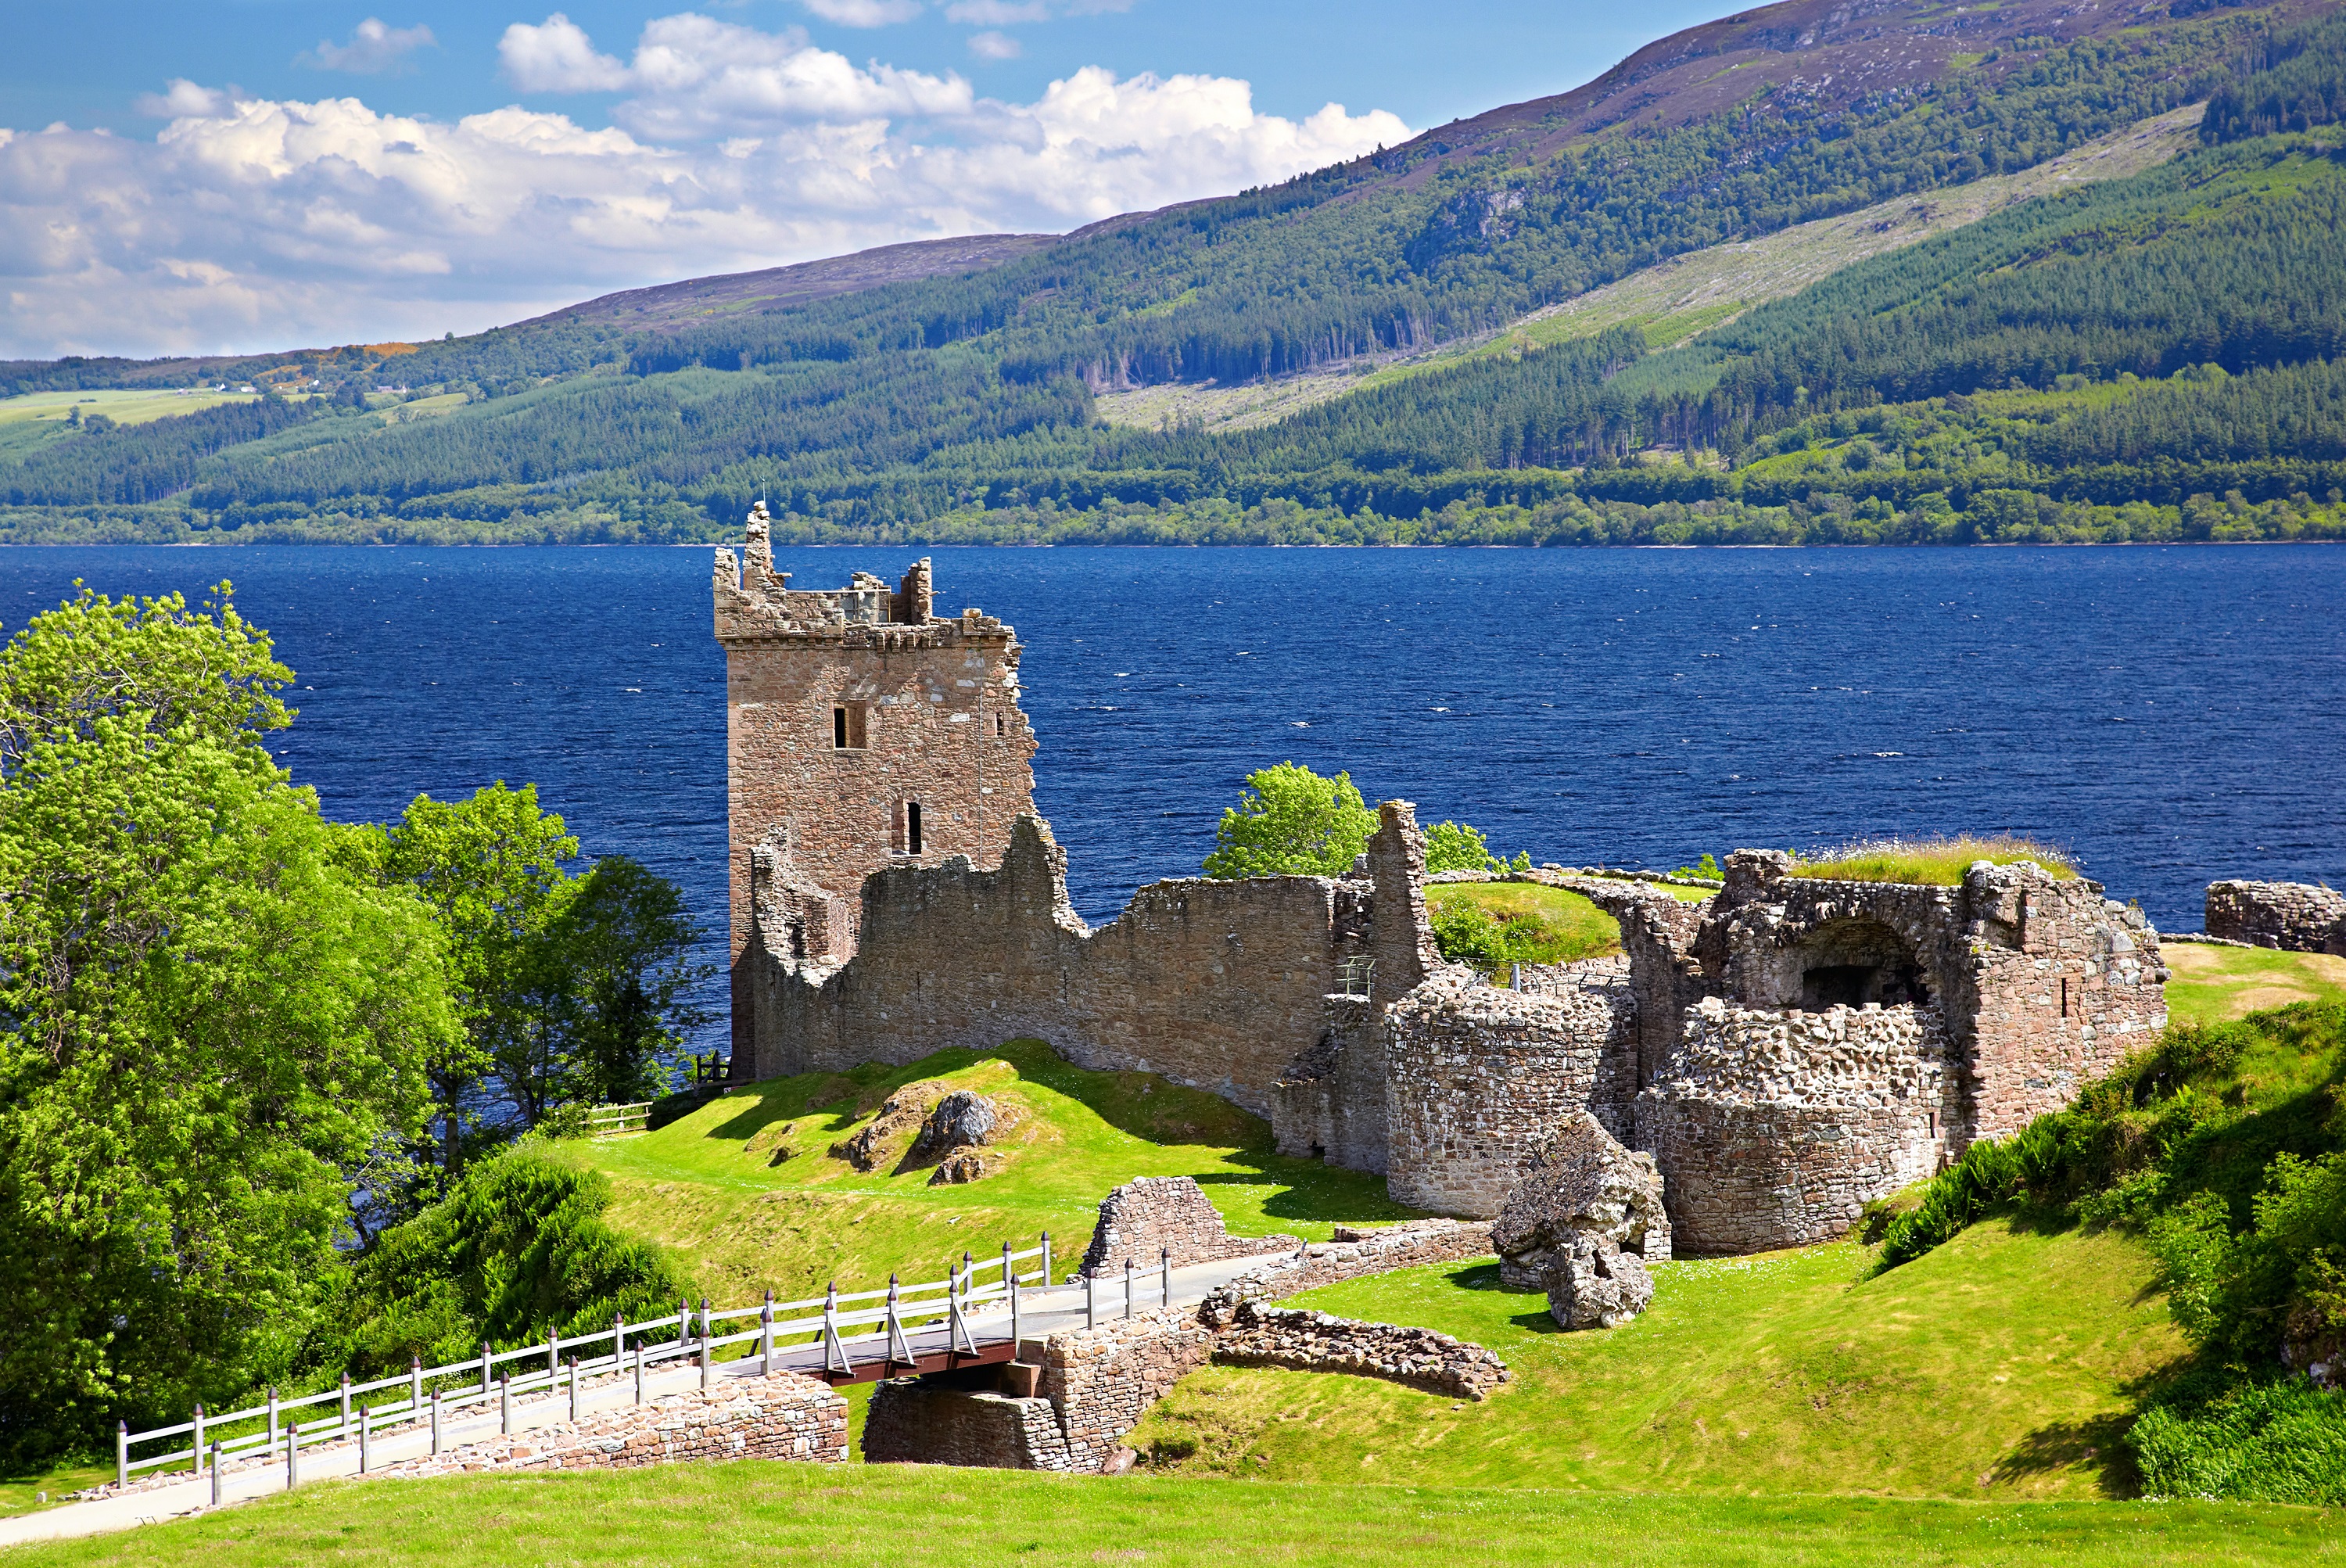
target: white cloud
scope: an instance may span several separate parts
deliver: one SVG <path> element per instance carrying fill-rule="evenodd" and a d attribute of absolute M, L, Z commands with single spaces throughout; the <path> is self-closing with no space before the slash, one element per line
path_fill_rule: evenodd
<path fill-rule="evenodd" d="M 228 113 L 236 95 L 234 88 L 213 90 L 184 78 L 171 79 L 165 93 L 140 95 L 133 106 L 140 115 L 167 119 L 215 117 Z"/>
<path fill-rule="evenodd" d="M 985 60 L 1005 60 L 1017 58 L 1023 54 L 1023 46 L 1018 40 L 1002 32 L 990 30 L 973 35 L 967 41 L 967 46 L 973 54 Z"/>
<path fill-rule="evenodd" d="M 648 23 L 627 62 L 598 53 L 586 33 L 557 13 L 540 25 L 508 28 L 500 50 L 506 75 L 527 92 L 622 92 L 610 129 L 584 128 L 568 116 L 514 106 L 449 121 L 378 112 L 355 97 L 282 102 L 176 80 L 150 103 L 170 121 L 151 141 L 71 130 L 0 137 L 0 355 L 198 351 L 371 341 L 477 330 L 624 287 L 814 258 L 894 241 L 1003 230 L 1061 230 L 1102 218 L 1265 183 L 1407 139 L 1408 127 L 1382 110 L 1355 116 L 1332 104 L 1299 121 L 1257 112 L 1246 82 L 1202 76 L 1124 77 L 1087 66 L 1024 104 L 977 97 L 964 80 L 850 61 L 789 31 L 771 35 L 686 13 Z"/>
<path fill-rule="evenodd" d="M 617 90 L 629 83 L 627 68 L 615 58 L 596 53 L 587 34 L 558 12 L 551 14 L 542 25 L 509 25 L 498 46 L 501 68 L 508 80 L 524 92 L 594 92 Z"/>
<path fill-rule="evenodd" d="M 872 28 L 906 22 L 920 14 L 922 7 L 918 0 L 800 0 L 806 9 L 821 19 L 843 25 L 862 28 Z"/>
<path fill-rule="evenodd" d="M 429 26 L 421 25 L 409 28 L 392 28 L 376 17 L 369 17 L 357 25 L 349 43 L 339 46 L 323 40 L 298 63 L 311 64 L 323 68 L 369 76 L 394 72 L 408 65 L 408 56 L 423 46 L 436 46 L 437 41 Z"/>
<path fill-rule="evenodd" d="M 1044 21 L 1051 15 L 1046 0 L 956 0 L 946 7 L 946 17 L 954 22 L 990 26 Z"/>

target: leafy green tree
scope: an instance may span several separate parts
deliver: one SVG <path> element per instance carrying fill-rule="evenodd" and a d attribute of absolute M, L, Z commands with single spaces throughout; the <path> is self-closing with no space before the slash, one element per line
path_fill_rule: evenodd
<path fill-rule="evenodd" d="M 1349 870 L 1376 829 L 1377 820 L 1345 771 L 1326 779 L 1306 767 L 1285 762 L 1250 774 L 1239 805 L 1226 810 L 1217 830 L 1217 848 L 1206 857 L 1202 867 L 1209 878 L 1224 879 L 1287 874 L 1339 876 Z"/>
<path fill-rule="evenodd" d="M 665 1064 L 705 1017 L 690 993 L 712 972 L 690 957 L 701 934 L 675 884 L 625 857 L 607 857 L 576 876 L 564 867 L 579 850 L 560 816 L 541 810 L 534 785 L 511 790 L 501 780 L 456 803 L 419 796 L 400 820 L 359 851 L 382 878 L 413 885 L 444 926 L 464 1029 L 463 1042 L 432 1064 L 436 1144 L 431 1152 L 444 1182 L 459 1171 L 471 1152 L 503 1143 L 567 1104 L 646 1096 L 664 1086 Z M 410 1191 L 404 1203 L 423 1202 L 434 1188 L 428 1181 Z"/>
<path fill-rule="evenodd" d="M 388 1231 L 349 1269 L 331 1322 L 348 1326 L 321 1333 L 311 1363 L 361 1378 L 398 1372 L 414 1357 L 439 1364 L 470 1356 L 484 1338 L 504 1349 L 542 1340 L 549 1331 L 569 1336 L 607 1326 L 615 1313 L 638 1320 L 670 1309 L 689 1287 L 656 1245 L 614 1231 L 602 1217 L 612 1196 L 607 1177 L 550 1157 L 538 1141 L 525 1138 L 518 1145 L 474 1161 L 444 1198 Z"/>
<path fill-rule="evenodd" d="M 1511 860 L 1494 855 L 1479 830 L 1466 824 L 1445 820 L 1425 829 L 1426 868 L 1429 872 L 1454 871 L 1523 871 L 1531 869 L 1528 852 L 1519 852 Z"/>
<path fill-rule="evenodd" d="M 23 1461 L 96 1437 L 113 1415 L 153 1418 L 234 1396 L 286 1365 L 306 1315 L 334 1276 L 354 1172 L 421 1126 L 424 1065 L 452 1034 L 437 931 L 413 894 L 350 875 L 340 834 L 270 761 L 257 735 L 287 718 L 271 688 L 289 675 L 234 613 L 189 614 L 178 599 L 117 603 L 88 595 L 34 621 L 0 656 L 0 1448 Z"/>

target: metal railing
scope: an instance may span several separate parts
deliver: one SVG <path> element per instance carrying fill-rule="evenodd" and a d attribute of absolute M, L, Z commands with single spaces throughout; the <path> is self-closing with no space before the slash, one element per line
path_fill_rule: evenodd
<path fill-rule="evenodd" d="M 999 1257 L 978 1260 L 966 1252 L 944 1280 L 905 1285 L 892 1275 L 886 1288 L 842 1294 L 833 1284 L 822 1298 L 776 1303 L 770 1293 L 759 1305 L 719 1310 L 679 1301 L 678 1313 L 632 1324 L 615 1318 L 610 1329 L 499 1351 L 484 1343 L 478 1357 L 430 1369 L 414 1360 L 407 1373 L 282 1399 L 273 1388 L 264 1402 L 217 1414 L 196 1406 L 189 1420 L 134 1432 L 117 1423 L 117 1484 L 126 1486 L 136 1473 L 185 1463 L 195 1477 L 225 1462 L 284 1458 L 291 1479 L 302 1446 L 356 1440 L 362 1473 L 371 1466 L 373 1434 L 386 1429 L 430 1424 L 433 1453 L 440 1452 L 450 1416 L 497 1404 L 501 1429 L 510 1432 L 514 1396 L 567 1391 L 574 1419 L 585 1380 L 632 1374 L 639 1402 L 649 1367 L 697 1356 L 703 1389 L 713 1386 L 715 1361 L 729 1349 L 747 1346 L 769 1374 L 782 1349 L 821 1346 L 823 1371 L 852 1373 L 859 1347 L 880 1345 L 886 1365 L 913 1363 L 912 1337 L 944 1325 L 950 1351 L 976 1353 L 978 1319 L 1005 1317 L 1012 1344 L 1021 1336 L 1023 1287 L 1050 1282 L 1052 1243 L 1046 1231 L 1036 1247 L 1020 1250 L 1005 1242 Z M 1086 1287 L 1086 1327 L 1096 1320 L 1096 1287 Z M 1163 1299 L 1170 1304 L 1169 1259 L 1163 1268 Z M 1127 1264 L 1125 1308 L 1132 1311 L 1131 1269 Z M 133 1450 L 159 1443 L 171 1446 L 134 1458 Z M 747 1318 L 756 1322 L 738 1331 L 724 1328 Z"/>

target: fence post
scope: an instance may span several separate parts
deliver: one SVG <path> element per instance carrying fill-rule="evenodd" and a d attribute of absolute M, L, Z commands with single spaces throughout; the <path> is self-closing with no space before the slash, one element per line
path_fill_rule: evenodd
<path fill-rule="evenodd" d="M 204 1408 L 198 1402 L 193 1410 L 192 1473 L 200 1476 L 204 1469 Z"/>
<path fill-rule="evenodd" d="M 689 1300 L 680 1298 L 678 1315 L 678 1347 L 680 1354 L 688 1341 L 689 1318 Z"/>
<path fill-rule="evenodd" d="M 828 1282 L 823 1315 L 824 1371 L 833 1370 L 832 1358 L 835 1351 L 842 1364 L 838 1369 L 851 1370 L 843 1347 L 839 1338 L 836 1327 L 837 1291 L 835 1280 Z"/>
<path fill-rule="evenodd" d="M 421 1413 L 423 1405 L 422 1370 L 419 1354 L 412 1357 L 409 1409 L 409 1419 L 413 1420 Z"/>
<path fill-rule="evenodd" d="M 773 1293 L 770 1288 L 766 1292 L 760 1316 L 760 1371 L 763 1376 L 771 1376 L 774 1369 L 775 1339 Z"/>
<path fill-rule="evenodd" d="M 291 1492 L 297 1488 L 299 1483 L 298 1456 L 299 1443 L 298 1431 L 288 1434 L 286 1446 L 287 1490 Z"/>
<path fill-rule="evenodd" d="M 1091 1329 L 1096 1327 L 1096 1280 L 1095 1276 L 1087 1273 L 1084 1276 L 1086 1329 Z"/>
<path fill-rule="evenodd" d="M 371 1471 L 371 1412 L 368 1407 L 362 1404 L 359 1410 L 359 1471 L 362 1476 Z"/>
<path fill-rule="evenodd" d="M 273 1460 L 276 1456 L 280 1430 L 279 1399 L 277 1388 L 272 1384 L 268 1390 L 267 1409 L 267 1456 Z"/>
<path fill-rule="evenodd" d="M 491 1390 L 493 1377 L 493 1357 L 490 1343 L 484 1340 L 480 1345 L 481 1359 L 480 1372 L 481 1378 L 481 1391 L 484 1396 Z"/>
<path fill-rule="evenodd" d="M 1128 1256 L 1125 1261 L 1124 1315 L 1128 1319 L 1134 1315 L 1134 1286 L 1135 1268 L 1133 1259 Z"/>
<path fill-rule="evenodd" d="M 711 1342 L 712 1338 L 708 1298 L 701 1298 L 698 1334 L 700 1365 L 700 1386 L 704 1392 L 712 1388 L 714 1347 Z"/>
<path fill-rule="evenodd" d="M 568 1369 L 569 1418 L 574 1424 L 580 1419 L 580 1388 L 578 1359 L 575 1356 L 570 1359 Z"/>
<path fill-rule="evenodd" d="M 1162 1300 L 1160 1305 L 1167 1309 L 1171 1308 L 1171 1296 L 1169 1247 L 1160 1247 L 1160 1272 Z"/>
<path fill-rule="evenodd" d="M 965 1248 L 961 1266 L 961 1294 L 965 1300 L 974 1291 L 974 1258 L 972 1253 Z"/>
<path fill-rule="evenodd" d="M 646 1362 L 644 1347 L 639 1343 L 635 1351 L 634 1365 L 635 1401 L 638 1406 L 645 1401 L 645 1377 Z"/>
<path fill-rule="evenodd" d="M 443 1452 L 442 1391 L 436 1389 L 432 1391 L 430 1408 L 431 1437 L 431 1452 L 435 1456 Z"/>
<path fill-rule="evenodd" d="M 1021 1338 L 1021 1301 L 1019 1283 L 1014 1274 L 1009 1280 L 1008 1285 L 1013 1359 L 1018 1355 L 1018 1343 Z"/>
<path fill-rule="evenodd" d="M 223 1500 L 219 1445 L 217 1440 L 213 1445 L 211 1459 L 211 1505 L 216 1508 L 221 1505 Z"/>
<path fill-rule="evenodd" d="M 626 1363 L 625 1328 L 623 1315 L 615 1312 L 613 1330 L 613 1366 L 615 1373 L 624 1370 Z"/>
<path fill-rule="evenodd" d="M 117 1421 L 117 1486 L 127 1487 L 128 1481 L 128 1440 L 127 1419 Z"/>
<path fill-rule="evenodd" d="M 346 1372 L 341 1377 L 340 1392 L 340 1431 L 346 1435 L 351 1424 L 351 1380 Z"/>
<path fill-rule="evenodd" d="M 499 1379 L 500 1419 L 500 1435 L 510 1435 L 512 1431 L 512 1416 L 510 1376 Z"/>
<path fill-rule="evenodd" d="M 560 1370 L 558 1336 L 550 1330 L 547 1345 L 547 1370 L 550 1385 L 557 1379 Z"/>
<path fill-rule="evenodd" d="M 1042 1286 L 1048 1288 L 1055 1283 L 1052 1272 L 1052 1255 L 1051 1239 L 1047 1229 L 1041 1232 L 1041 1242 Z"/>

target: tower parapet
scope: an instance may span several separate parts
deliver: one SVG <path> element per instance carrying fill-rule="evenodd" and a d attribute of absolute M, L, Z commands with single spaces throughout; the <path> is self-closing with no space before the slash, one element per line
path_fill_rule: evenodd
<path fill-rule="evenodd" d="M 754 999 L 740 962 L 759 918 L 760 881 L 784 891 L 767 906 L 804 911 L 823 951 L 805 953 L 809 962 L 841 962 L 855 950 L 862 879 L 887 867 L 939 865 L 958 855 L 984 870 L 1000 864 L 1016 817 L 1034 811 L 1031 760 L 1037 743 L 1017 701 L 1020 647 L 1014 628 L 974 607 L 951 619 L 935 616 L 931 562 L 916 561 L 897 584 L 858 571 L 842 589 L 802 590 L 774 569 L 768 514 L 761 502 L 750 513 L 742 554 L 719 546 L 713 569 L 714 635 L 726 651 L 731 935 L 736 1052 L 752 1035 Z"/>

